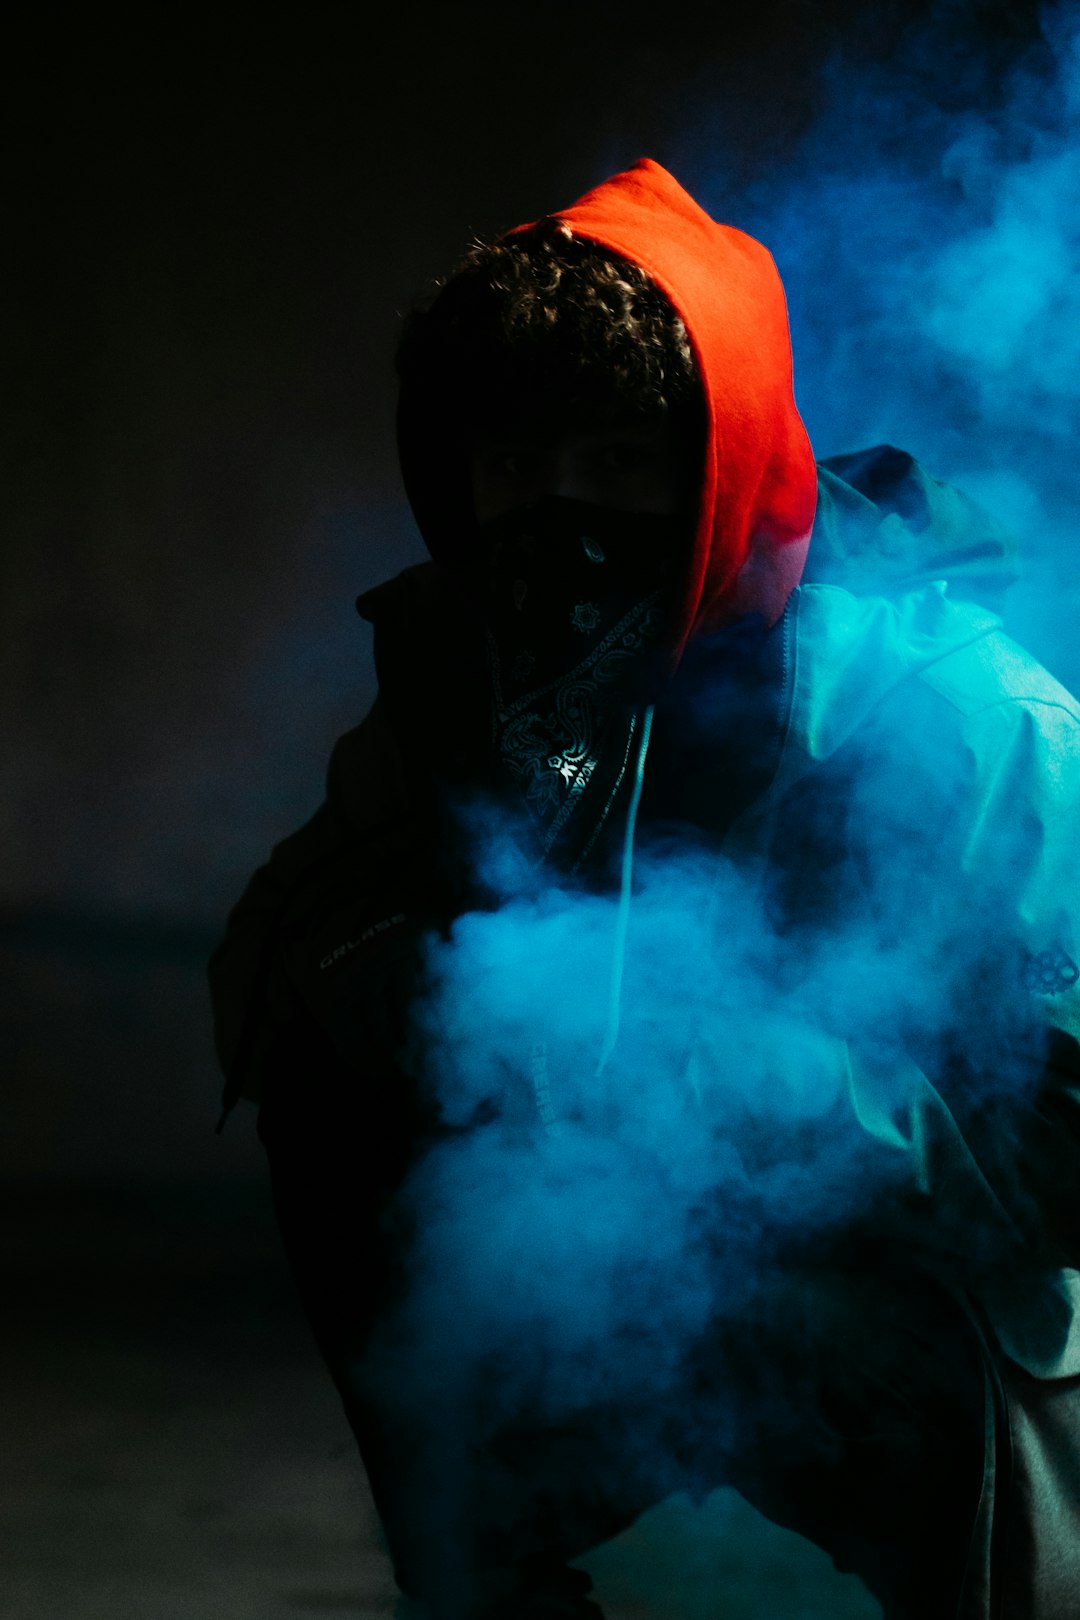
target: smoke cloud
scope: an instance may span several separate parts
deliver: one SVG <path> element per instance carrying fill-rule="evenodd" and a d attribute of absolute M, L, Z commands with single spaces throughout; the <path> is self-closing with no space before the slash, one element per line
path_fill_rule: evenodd
<path fill-rule="evenodd" d="M 740 198 L 728 194 L 723 154 L 703 151 L 691 130 L 677 152 L 680 176 L 705 205 L 764 240 L 776 257 L 790 299 L 798 399 L 819 456 L 886 441 L 908 450 L 935 476 L 960 485 L 1014 527 L 1024 546 L 1025 576 L 1010 605 L 1008 625 L 1070 688 L 1080 684 L 1075 638 L 1077 497 L 1072 455 L 1080 418 L 1080 11 L 1073 3 L 1044 8 L 1039 37 L 999 76 L 985 69 L 978 32 L 955 32 L 959 8 L 941 7 L 937 24 L 912 35 L 893 64 L 855 64 L 840 49 L 827 68 L 825 107 L 789 165 L 763 178 Z"/>
<path fill-rule="evenodd" d="M 417 1061 L 438 1095 L 448 1134 L 416 1168 L 399 1205 L 414 1228 L 410 1293 L 385 1335 L 383 1373 L 449 1435 L 467 1406 L 483 1439 L 521 1422 L 557 1429 L 603 1409 L 632 1476 L 644 1450 L 663 1484 L 658 1418 L 687 1386 L 688 1348 L 707 1340 L 720 1385 L 730 1345 L 758 1319 L 784 1266 L 867 1226 L 883 1232 L 901 1202 L 932 1201 L 933 1144 L 957 1130 L 950 1107 L 926 1077 L 962 1073 L 968 1108 L 999 1121 L 1033 1081 L 1032 1030 L 1015 989 L 1015 962 L 993 949 L 995 901 L 948 824 L 959 763 L 913 720 L 889 761 L 855 757 L 852 794 L 868 838 L 860 901 L 842 869 L 810 921 L 783 921 L 755 865 L 705 850 L 694 840 L 639 841 L 626 950 L 618 944 L 618 896 L 554 879 L 540 890 L 510 831 L 481 819 L 475 830 L 497 906 L 460 917 L 448 938 L 429 942 Z M 1077 602 L 1070 542 L 1078 504 L 1070 483 L 1080 386 L 1080 10 L 1048 10 L 1040 42 L 1007 73 L 999 100 L 983 109 L 939 102 L 913 62 L 850 74 L 841 56 L 832 63 L 825 109 L 789 167 L 725 209 L 723 155 L 699 150 L 691 132 L 671 167 L 710 210 L 758 234 L 775 252 L 791 300 L 799 398 L 819 455 L 886 441 L 910 450 L 936 476 L 958 483 L 1018 528 L 1027 568 L 1009 623 L 1059 675 L 1078 674 L 1072 629 Z M 962 1216 L 928 1216 L 925 1241 L 977 1265 L 1011 1239 L 995 1196 L 975 1168 Z M 718 1459 L 741 1419 L 714 1389 L 707 1422 Z M 1006 891 L 1024 858 L 1022 825 L 990 851 Z M 622 972 L 617 1047 L 602 1066 L 615 960 Z M 443 1449 L 445 1502 L 459 1499 Z"/>

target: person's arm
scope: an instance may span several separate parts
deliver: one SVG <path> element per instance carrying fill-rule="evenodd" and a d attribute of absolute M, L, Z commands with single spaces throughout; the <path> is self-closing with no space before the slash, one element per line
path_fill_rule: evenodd
<path fill-rule="evenodd" d="M 282 948 L 287 929 L 354 883 L 357 866 L 379 866 L 382 843 L 400 844 L 405 836 L 409 810 L 402 772 L 392 737 L 378 701 L 366 719 L 335 746 L 328 772 L 326 800 L 307 823 L 276 846 L 267 862 L 256 871 L 228 918 L 225 936 L 208 964 L 216 1047 L 226 1079 L 223 1101 L 226 1114 L 240 1096 L 259 1100 L 262 1070 L 282 1046 L 298 1016 L 297 993 L 286 972 Z"/>
<path fill-rule="evenodd" d="M 1080 812 L 1080 722 L 1066 695 L 1016 698 L 990 685 L 982 705 L 943 705 L 943 690 L 906 685 L 896 693 L 902 717 L 883 716 L 883 736 L 897 747 L 885 761 L 861 738 L 838 792 L 804 793 L 779 820 L 776 840 L 794 905 L 808 885 L 815 902 L 806 932 L 783 929 L 773 969 L 755 976 L 707 1020 L 696 1059 L 708 1121 L 742 1155 L 751 1220 L 774 1228 L 785 1245 L 820 1246 L 845 1234 L 902 1246 L 958 1289 L 981 1298 L 1013 1354 L 1032 1370 L 1080 1364 L 1080 1335 L 1068 1338 L 1070 1269 L 1080 1267 L 1080 868 L 1075 849 Z M 816 819 L 840 852 L 834 868 L 799 839 Z M 832 894 L 841 893 L 835 920 L 827 913 Z"/>

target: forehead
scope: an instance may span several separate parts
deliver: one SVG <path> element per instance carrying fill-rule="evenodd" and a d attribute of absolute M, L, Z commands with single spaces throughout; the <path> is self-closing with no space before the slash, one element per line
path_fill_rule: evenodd
<path fill-rule="evenodd" d="M 611 356 L 591 355 L 553 337 L 551 341 L 501 345 L 485 343 L 473 344 L 452 378 L 446 378 L 456 407 L 466 419 L 485 426 L 524 419 L 541 423 L 547 418 L 563 424 L 577 417 L 606 420 L 612 416 L 648 418 L 666 414 L 666 398 L 659 390 L 646 388 Z"/>
<path fill-rule="evenodd" d="M 666 442 L 676 437 L 676 426 L 668 412 L 661 410 L 647 412 L 630 410 L 617 401 L 579 399 L 532 401 L 524 399 L 497 413 L 484 413 L 473 421 L 468 437 L 475 442 L 521 440 L 542 443 L 601 440 L 616 437 L 642 442 Z"/>

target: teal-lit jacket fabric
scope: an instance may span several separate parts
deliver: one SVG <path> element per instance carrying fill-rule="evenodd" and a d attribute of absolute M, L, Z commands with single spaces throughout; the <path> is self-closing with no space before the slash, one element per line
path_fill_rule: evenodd
<path fill-rule="evenodd" d="M 815 1060 L 836 1090 L 887 1190 L 872 1212 L 881 1234 L 947 1286 L 969 1314 L 986 1376 L 986 1463 L 960 1620 L 1057 1620 L 1080 1611 L 1080 1191 L 1080 707 L 1005 631 L 994 608 L 1011 575 L 1007 539 L 978 509 L 897 451 L 882 447 L 821 465 L 819 509 L 806 573 L 776 633 L 784 637 L 782 734 L 768 781 L 735 816 L 721 815 L 722 853 L 771 906 L 829 922 L 838 894 L 865 919 L 865 937 L 904 959 L 928 951 L 927 1038 L 919 1038 L 918 1006 L 904 1013 L 915 1034 L 902 1048 L 819 1019 L 814 1026 Z M 337 745 L 329 768 L 327 801 L 308 825 L 279 845 L 236 906 L 210 971 L 228 1106 L 240 1095 L 256 1100 L 299 1020 L 315 1020 L 362 1085 L 366 1067 L 386 1064 L 381 1022 L 417 932 L 458 904 L 438 846 L 433 774 L 467 768 L 469 740 L 459 714 L 469 679 L 432 570 L 425 565 L 369 595 L 363 609 L 375 621 L 380 697 L 368 718 Z M 731 1061 L 712 1025 L 700 1033 L 692 1063 L 706 1094 L 711 1067 Z M 777 1034 L 776 1064 L 803 1060 L 804 1047 Z"/>

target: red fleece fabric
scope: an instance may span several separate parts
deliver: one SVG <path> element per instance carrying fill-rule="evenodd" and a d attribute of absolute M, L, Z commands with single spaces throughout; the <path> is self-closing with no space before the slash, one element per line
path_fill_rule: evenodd
<path fill-rule="evenodd" d="M 802 573 L 815 511 L 817 483 L 813 452 L 793 398 L 791 348 L 785 296 L 772 256 L 758 241 L 738 230 L 715 222 L 662 166 L 644 158 L 551 216 L 574 232 L 634 262 L 649 274 L 683 319 L 705 391 L 708 424 L 693 561 L 680 608 L 676 660 L 690 636 L 755 611 L 774 623 Z M 507 233 L 512 236 L 536 227 L 535 221 Z"/>

